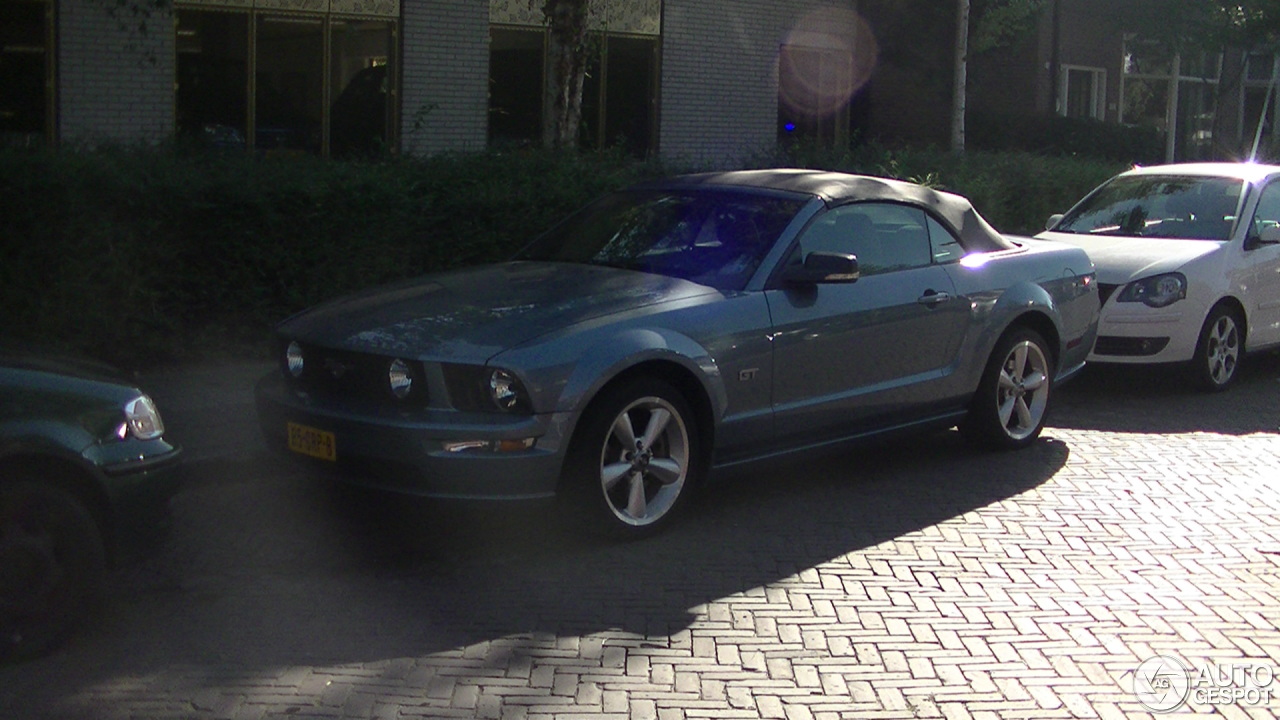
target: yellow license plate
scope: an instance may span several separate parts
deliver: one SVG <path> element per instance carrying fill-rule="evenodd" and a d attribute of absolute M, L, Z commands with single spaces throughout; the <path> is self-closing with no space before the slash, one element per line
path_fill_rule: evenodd
<path fill-rule="evenodd" d="M 292 451 L 312 457 L 332 462 L 336 461 L 336 439 L 333 433 L 291 422 L 287 422 L 288 448 Z"/>

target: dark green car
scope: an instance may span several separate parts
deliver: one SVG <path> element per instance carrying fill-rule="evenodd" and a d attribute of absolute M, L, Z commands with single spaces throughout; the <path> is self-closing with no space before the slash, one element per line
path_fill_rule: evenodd
<path fill-rule="evenodd" d="M 164 423 L 150 398 L 108 367 L 86 362 L 51 358 L 0 344 L 0 661 L 32 657 L 53 648 L 81 625 L 100 599 L 108 567 L 135 538 L 148 533 L 163 519 L 177 480 L 173 472 L 182 451 L 164 440 Z"/>

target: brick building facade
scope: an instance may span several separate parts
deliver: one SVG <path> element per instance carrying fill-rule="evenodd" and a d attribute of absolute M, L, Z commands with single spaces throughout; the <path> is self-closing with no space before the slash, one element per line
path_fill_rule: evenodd
<path fill-rule="evenodd" d="M 475 150 L 497 143 L 538 142 L 544 56 L 540 11 L 527 0 L 180 0 L 142 20 L 102 0 L 8 0 L 0 6 L 1 69 L 8 87 L 0 91 L 0 139 L 7 143 L 154 142 L 181 135 L 263 151 L 337 155 L 374 150 L 420 154 Z M 842 145 L 858 135 L 945 144 L 950 106 L 952 10 L 917 1 L 913 18 L 900 3 L 865 0 L 592 0 L 593 60 L 585 101 L 584 142 L 588 147 L 619 144 L 638 154 L 718 161 L 768 152 L 792 135 Z M 1194 156 L 1205 138 L 1245 137 L 1256 122 L 1271 73 L 1270 57 L 1250 59 L 1238 91 L 1220 92 L 1230 69 L 1222 60 L 1180 58 L 1178 66 L 1106 24 L 1105 0 L 1057 0 L 1032 34 L 972 62 L 970 109 L 976 114 L 1059 114 L 1112 122 L 1150 124 L 1169 134 L 1170 156 Z M 1240 107 L 1206 128 L 1205 108 L 1212 90 Z M 917 22 L 919 12 L 939 13 L 928 23 Z"/>

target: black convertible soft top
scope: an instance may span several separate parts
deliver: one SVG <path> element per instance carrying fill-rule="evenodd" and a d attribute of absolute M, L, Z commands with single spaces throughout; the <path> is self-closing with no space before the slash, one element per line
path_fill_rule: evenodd
<path fill-rule="evenodd" d="M 989 224 L 965 197 L 931 189 L 917 184 L 891 179 L 826 171 L 799 169 L 764 169 L 705 173 L 678 176 L 645 184 L 641 187 L 705 187 L 716 186 L 753 188 L 800 193 L 818 197 L 830 205 L 864 201 L 885 201 L 910 203 L 923 207 L 948 224 L 957 234 L 966 250 L 973 252 L 991 252 L 1016 248 L 1015 244 L 1004 237 Z"/>

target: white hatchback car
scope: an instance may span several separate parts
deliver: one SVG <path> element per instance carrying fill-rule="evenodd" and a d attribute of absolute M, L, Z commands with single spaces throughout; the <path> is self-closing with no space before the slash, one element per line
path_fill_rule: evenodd
<path fill-rule="evenodd" d="M 1195 376 L 1207 390 L 1223 390 L 1235 379 L 1243 353 L 1280 345 L 1280 166 L 1245 163 L 1198 163 L 1136 168 L 1112 178 L 1089 194 L 1066 214 L 1050 218 L 1047 231 L 1037 237 L 1067 242 L 1087 250 L 1096 266 L 1102 304 L 1098 337 L 1088 360 L 1101 363 L 1169 363 L 1190 361 Z"/>

